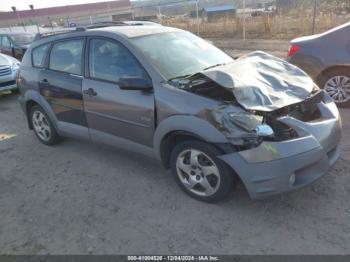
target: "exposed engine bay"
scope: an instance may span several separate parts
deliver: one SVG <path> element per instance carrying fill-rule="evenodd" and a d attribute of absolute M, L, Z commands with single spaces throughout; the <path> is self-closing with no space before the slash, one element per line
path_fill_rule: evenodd
<path fill-rule="evenodd" d="M 240 150 L 258 146 L 263 141 L 282 141 L 297 138 L 298 134 L 296 130 L 278 120 L 287 116 L 306 122 L 315 121 L 321 117 L 318 105 L 323 99 L 324 94 L 302 70 L 280 59 L 262 52 L 254 52 L 227 65 L 220 66 L 209 70 L 200 72 L 177 82 L 178 88 L 222 102 L 217 109 L 205 109 L 200 112 L 199 116 L 209 121 L 217 128 L 224 133 L 232 144 L 238 146 Z"/>
<path fill-rule="evenodd" d="M 321 113 L 318 104 L 322 101 L 324 93 L 323 91 L 317 91 L 311 94 L 310 97 L 302 102 L 284 107 L 271 112 L 244 110 L 237 110 L 236 101 L 224 102 L 217 108 L 214 110 L 204 110 L 200 112 L 199 116 L 209 121 L 222 132 L 223 132 L 233 145 L 240 146 L 236 149 L 242 150 L 258 146 L 263 141 L 283 141 L 298 138 L 298 134 L 297 131 L 280 121 L 280 118 L 287 117 L 291 117 L 304 122 L 321 121 Z"/>

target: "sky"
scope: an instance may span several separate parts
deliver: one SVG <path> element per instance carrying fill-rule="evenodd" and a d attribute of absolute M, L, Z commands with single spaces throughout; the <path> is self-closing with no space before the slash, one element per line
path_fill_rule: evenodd
<path fill-rule="evenodd" d="M 11 11 L 11 6 L 16 6 L 17 10 L 23 10 L 28 9 L 29 11 L 29 5 L 32 4 L 34 5 L 34 9 L 39 8 L 67 5 L 78 4 L 90 3 L 99 2 L 110 1 L 108 0 L 0 0 L 0 10 L 3 11 Z"/>

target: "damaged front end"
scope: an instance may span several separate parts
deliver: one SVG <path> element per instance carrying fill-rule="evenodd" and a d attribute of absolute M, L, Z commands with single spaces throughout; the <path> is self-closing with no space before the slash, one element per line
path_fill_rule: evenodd
<path fill-rule="evenodd" d="M 317 91 L 311 94 L 309 98 L 297 104 L 290 105 L 274 111 L 270 112 L 250 110 L 245 110 L 234 105 L 234 103 L 224 102 L 217 108 L 213 110 L 205 109 L 200 112 L 198 116 L 207 120 L 223 133 L 235 148 L 239 151 L 257 147 L 264 141 L 284 141 L 298 138 L 299 135 L 296 129 L 288 125 L 281 120 L 287 117 L 306 122 L 320 121 L 323 118 L 318 104 L 322 102 L 324 95 L 323 91 Z"/>
<path fill-rule="evenodd" d="M 310 94 L 309 98 L 297 104 L 289 105 L 271 112 L 244 110 L 230 103 L 224 104 L 214 110 L 204 110 L 199 115 L 209 121 L 227 137 L 233 147 L 235 152 L 224 154 L 218 157 L 231 167 L 240 177 L 252 199 L 258 199 L 279 193 L 292 191 L 303 187 L 324 176 L 339 157 L 339 143 L 341 135 L 341 121 L 338 110 L 329 96 L 323 90 Z"/>
<path fill-rule="evenodd" d="M 338 110 L 331 98 L 323 91 L 318 89 L 310 78 L 302 71 L 286 62 L 260 52 L 248 56 L 230 64 L 195 74 L 177 83 L 177 87 L 193 93 L 220 101 L 216 108 L 206 108 L 200 111 L 197 116 L 209 122 L 224 134 L 235 150 L 219 157 L 237 173 L 245 185 L 251 197 L 255 199 L 300 188 L 311 183 L 326 174 L 330 166 L 334 165 L 339 156 L 339 149 L 338 145 L 341 135 L 341 121 Z"/>
<path fill-rule="evenodd" d="M 306 74 L 296 67 L 282 60 L 262 52 L 254 52 L 229 64 L 211 68 L 175 82 L 176 87 L 202 96 L 211 98 L 221 102 L 220 107 L 213 109 L 204 109 L 197 115 L 210 122 L 225 135 L 230 142 L 236 147 L 238 151 L 248 149 L 260 145 L 262 141 L 281 141 L 298 138 L 298 133 L 293 129 L 277 119 L 286 115 L 306 121 L 312 121 L 321 116 L 317 105 L 322 99 L 323 94 Z"/>

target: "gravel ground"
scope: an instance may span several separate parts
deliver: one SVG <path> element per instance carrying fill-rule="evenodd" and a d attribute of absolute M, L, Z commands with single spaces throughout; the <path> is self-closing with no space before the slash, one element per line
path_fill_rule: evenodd
<path fill-rule="evenodd" d="M 350 109 L 340 110 L 343 117 L 344 133 L 341 142 L 341 157 L 329 174 L 311 186 L 294 193 L 274 197 L 264 201 L 252 202 L 243 187 L 239 185 L 226 201 L 218 204 L 207 204 L 191 199 L 178 188 L 169 173 L 156 162 L 144 157 L 119 150 L 70 139 L 54 147 L 49 147 L 39 143 L 32 132 L 27 129 L 25 117 L 21 111 L 14 95 L 0 95 L 0 253 L 11 254 L 213 254 L 350 254 L 350 178 L 349 174 L 350 152 L 350 135 L 346 133 L 350 125 Z"/>

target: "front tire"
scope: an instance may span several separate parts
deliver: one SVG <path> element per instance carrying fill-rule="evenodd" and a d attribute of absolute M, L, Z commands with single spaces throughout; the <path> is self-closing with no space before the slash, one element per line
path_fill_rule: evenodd
<path fill-rule="evenodd" d="M 349 69 L 343 68 L 339 68 L 337 69 L 333 69 L 326 72 L 321 75 L 319 83 L 320 88 L 324 89 L 331 97 L 334 101 L 339 107 L 350 107 L 350 73 Z"/>
<path fill-rule="evenodd" d="M 51 121 L 45 111 L 39 106 L 33 106 L 30 111 L 30 120 L 35 134 L 39 141 L 46 145 L 52 145 L 56 144 L 62 140 L 56 131 Z"/>
<path fill-rule="evenodd" d="M 222 153 L 212 145 L 200 141 L 190 140 L 177 144 L 171 153 L 170 164 L 172 174 L 182 190 L 195 199 L 206 202 L 217 202 L 226 198 L 232 189 L 234 182 L 234 175 L 231 169 L 223 162 L 216 157 Z"/>

